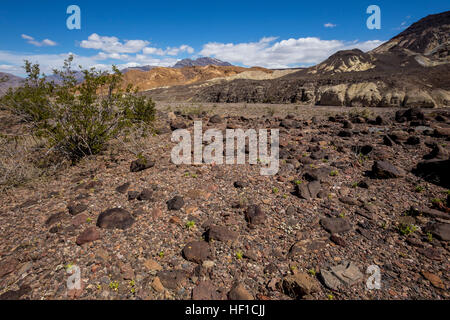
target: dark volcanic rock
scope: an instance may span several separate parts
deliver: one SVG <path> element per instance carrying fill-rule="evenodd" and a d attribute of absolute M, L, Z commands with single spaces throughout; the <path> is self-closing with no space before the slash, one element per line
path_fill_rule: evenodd
<path fill-rule="evenodd" d="M 128 194 L 128 200 L 135 200 L 139 197 L 140 193 L 137 191 L 129 191 Z"/>
<path fill-rule="evenodd" d="M 186 123 L 182 121 L 179 121 L 175 122 L 171 122 L 170 125 L 171 130 L 174 131 L 180 129 L 186 129 L 187 127 Z"/>
<path fill-rule="evenodd" d="M 167 200 L 167 205 L 169 210 L 179 210 L 183 207 L 184 203 L 184 201 L 182 197 L 180 196 L 176 196 L 168 201 Z"/>
<path fill-rule="evenodd" d="M 371 173 L 373 178 L 384 179 L 397 178 L 402 177 L 406 174 L 403 170 L 396 167 L 390 163 L 386 161 L 375 161 L 374 165 L 372 167 L 372 171 Z"/>
<path fill-rule="evenodd" d="M 411 108 L 405 111 L 401 110 L 397 111 L 395 115 L 395 120 L 398 122 L 412 121 L 419 120 L 423 120 L 424 118 L 424 113 L 419 109 L 421 108 Z"/>
<path fill-rule="evenodd" d="M 438 160 L 445 160 L 449 158 L 449 154 L 447 150 L 440 145 L 435 143 L 436 144 L 433 144 L 431 152 L 423 157 L 424 159 L 429 160 L 433 159 Z"/>
<path fill-rule="evenodd" d="M 153 191 L 149 189 L 145 188 L 137 197 L 137 200 L 141 201 L 152 200 L 153 196 Z"/>
<path fill-rule="evenodd" d="M 353 228 L 352 227 L 348 220 L 344 218 L 322 218 L 320 222 L 323 228 L 332 234 L 341 233 L 349 231 Z"/>
<path fill-rule="evenodd" d="M 306 274 L 300 273 L 295 273 L 297 274 L 287 276 L 283 280 L 281 284 L 282 289 L 285 294 L 295 299 L 299 299 L 305 296 L 319 291 L 320 288 L 316 280 L 310 276 Z"/>
<path fill-rule="evenodd" d="M 112 229 L 116 228 L 121 229 L 125 229 L 129 227 L 134 223 L 134 219 L 131 214 L 127 211 L 121 208 L 112 208 L 114 209 L 109 209 L 101 213 L 98 218 L 96 225 L 101 228 L 108 229 Z"/>
<path fill-rule="evenodd" d="M 159 278 L 163 286 L 168 289 L 173 290 L 179 289 L 181 287 L 185 284 L 187 280 L 188 274 L 186 271 L 182 270 L 164 270 L 166 271 L 161 271 L 157 273 L 157 277 Z"/>
<path fill-rule="evenodd" d="M 140 158 L 132 162 L 130 166 L 130 171 L 133 172 L 137 172 L 142 171 L 149 168 L 153 167 L 155 164 L 155 162 L 151 160 L 146 157 L 140 157 Z"/>
<path fill-rule="evenodd" d="M 249 223 L 249 224 L 254 225 L 263 224 L 266 218 L 266 215 L 261 208 L 257 205 L 249 205 L 247 209 L 245 214 L 246 218 Z"/>
<path fill-rule="evenodd" d="M 318 195 L 321 189 L 321 185 L 319 181 L 312 181 L 308 183 L 302 183 L 298 185 L 296 185 L 296 195 L 301 198 L 308 200 L 312 199 L 317 198 Z"/>
<path fill-rule="evenodd" d="M 245 188 L 247 185 L 247 183 L 242 181 L 235 181 L 234 183 L 234 187 L 237 188 Z"/>
<path fill-rule="evenodd" d="M 100 232 L 98 231 L 96 227 L 90 227 L 81 233 L 76 240 L 76 242 L 79 246 L 80 245 L 90 242 L 100 239 Z"/>
<path fill-rule="evenodd" d="M 30 286 L 28 285 L 23 285 L 17 290 L 10 290 L 0 295 L 0 300 L 17 300 L 21 299 L 21 297 L 31 292 L 32 290 Z"/>
<path fill-rule="evenodd" d="M 204 260 L 210 259 L 212 254 L 211 252 L 211 248 L 207 242 L 201 241 L 194 241 L 189 243 L 183 248 L 182 253 L 184 258 L 189 261 L 201 264 Z"/>
<path fill-rule="evenodd" d="M 54 214 L 53 214 L 46 220 L 45 224 L 48 226 L 52 226 L 52 225 L 61 221 L 68 217 L 66 213 L 64 212 L 58 212 Z"/>
<path fill-rule="evenodd" d="M 450 160 L 430 160 L 418 163 L 417 167 L 411 171 L 417 176 L 421 177 L 427 181 L 446 188 L 450 188 Z"/>
<path fill-rule="evenodd" d="M 69 213 L 73 216 L 83 212 L 88 208 L 87 205 L 83 204 L 73 204 L 68 206 Z"/>
<path fill-rule="evenodd" d="M 116 191 L 122 194 L 125 194 L 128 189 L 130 185 L 130 182 L 127 182 L 121 185 L 116 188 Z"/>
<path fill-rule="evenodd" d="M 429 229 L 429 231 L 439 239 L 445 241 L 450 241 L 450 224 L 446 223 L 434 223 Z"/>
<path fill-rule="evenodd" d="M 214 124 L 218 124 L 222 123 L 223 120 L 222 119 L 219 115 L 214 115 L 209 119 L 209 123 Z"/>
<path fill-rule="evenodd" d="M 192 300 L 219 300 L 223 297 L 218 293 L 216 288 L 213 283 L 209 280 L 203 280 L 205 281 L 200 281 L 196 287 L 192 290 Z"/>
<path fill-rule="evenodd" d="M 228 241 L 234 241 L 237 239 L 238 235 L 236 232 L 232 231 L 225 227 L 221 226 L 214 226 L 214 225 L 209 227 L 208 231 L 206 233 L 206 237 L 207 241 L 216 240 L 227 242 Z"/>

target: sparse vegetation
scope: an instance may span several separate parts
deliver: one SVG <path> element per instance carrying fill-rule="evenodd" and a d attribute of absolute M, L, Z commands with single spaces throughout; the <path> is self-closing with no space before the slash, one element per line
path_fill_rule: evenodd
<path fill-rule="evenodd" d="M 186 227 L 187 229 L 191 229 L 195 227 L 195 221 L 189 221 L 186 223 Z"/>
<path fill-rule="evenodd" d="M 374 116 L 374 113 L 367 107 L 354 107 L 356 108 L 352 108 L 352 110 L 348 113 L 350 117 L 350 118 L 354 118 L 361 117 L 365 119 L 368 119 Z"/>
<path fill-rule="evenodd" d="M 109 285 L 110 289 L 114 291 L 118 291 L 119 286 L 119 282 L 117 281 L 113 281 L 109 283 Z"/>
<path fill-rule="evenodd" d="M 413 225 L 409 224 L 405 224 L 403 223 L 398 226 L 399 233 L 405 236 L 408 236 L 413 233 L 417 230 L 417 227 Z"/>
<path fill-rule="evenodd" d="M 415 192 L 419 193 L 425 190 L 425 188 L 419 185 L 415 187 Z"/>
<path fill-rule="evenodd" d="M 150 125 L 155 115 L 155 105 L 151 99 L 137 95 L 137 90 L 129 86 L 125 89 L 121 89 L 122 73 L 114 66 L 112 75 L 92 69 L 81 71 L 84 75 L 84 80 L 81 84 L 77 84 L 72 67 L 73 56 L 69 56 L 61 70 L 53 70 L 62 80 L 62 84 L 58 85 L 46 79 L 41 73 L 39 65 L 25 61 L 25 69 L 28 77 L 20 88 L 10 89 L 1 101 L 4 106 L 30 124 L 34 134 L 45 139 L 50 151 L 57 153 L 65 158 L 75 162 L 88 155 L 98 154 L 106 149 L 108 142 L 122 134 L 127 134 L 131 128 Z"/>

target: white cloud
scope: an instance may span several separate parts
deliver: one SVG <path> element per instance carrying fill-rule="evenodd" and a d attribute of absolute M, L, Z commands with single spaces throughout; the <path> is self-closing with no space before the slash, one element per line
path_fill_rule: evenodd
<path fill-rule="evenodd" d="M 194 53 L 194 49 L 191 47 L 187 45 L 182 45 L 179 47 L 168 47 L 164 50 L 159 48 L 151 47 L 147 47 L 143 49 L 143 53 L 149 55 L 153 55 L 166 56 L 164 55 L 176 56 L 180 54 L 181 53 L 186 52 L 190 54 Z"/>
<path fill-rule="evenodd" d="M 21 37 L 26 40 L 34 40 L 34 38 L 25 34 L 22 34 Z"/>
<path fill-rule="evenodd" d="M 49 39 L 45 39 L 42 41 L 37 41 L 31 36 L 24 34 L 22 34 L 21 37 L 26 40 L 27 40 L 28 43 L 38 47 L 47 46 L 56 46 L 57 44 L 57 43 Z"/>
<path fill-rule="evenodd" d="M 141 54 L 136 54 L 135 56 L 125 55 L 108 54 L 102 52 L 93 56 L 82 56 L 71 53 L 53 54 L 30 54 L 15 52 L 4 51 L 0 50 L 0 72 L 6 72 L 21 76 L 25 76 L 25 72 L 22 67 L 24 64 L 24 60 L 29 60 L 30 62 L 39 64 L 42 72 L 48 75 L 52 74 L 55 68 L 60 69 L 63 65 L 64 61 L 70 54 L 74 54 L 74 60 L 72 65 L 76 67 L 80 65 L 86 68 L 94 67 L 100 70 L 111 70 L 111 64 L 109 60 L 117 58 L 117 68 L 122 69 L 131 66 L 137 66 L 150 65 L 168 67 L 176 63 L 178 59 L 172 58 L 164 58 L 160 59 Z"/>
<path fill-rule="evenodd" d="M 294 66 L 305 66 L 319 63 L 327 58 L 332 54 L 340 50 L 345 50 L 354 48 L 358 48 L 364 51 L 370 50 L 384 43 L 379 40 L 361 42 L 355 41 L 351 43 L 339 40 L 323 40 L 313 37 L 283 40 L 274 42 L 277 38 L 273 37 L 266 37 L 257 42 L 240 43 L 236 44 L 230 43 L 226 44 L 222 43 L 207 43 L 203 47 L 199 55 L 210 56 L 226 61 L 247 66 L 260 66 L 270 68 L 284 68 Z"/>
<path fill-rule="evenodd" d="M 328 28 L 334 28 L 338 25 L 331 23 L 327 23 L 323 25 L 325 26 L 323 27 Z"/>
<path fill-rule="evenodd" d="M 83 40 L 79 45 L 84 48 L 100 50 L 104 51 L 108 53 L 136 53 L 141 51 L 145 47 L 150 43 L 144 40 L 127 40 L 123 43 L 116 37 L 99 36 L 98 34 L 94 33 L 88 37 L 88 40 Z"/>

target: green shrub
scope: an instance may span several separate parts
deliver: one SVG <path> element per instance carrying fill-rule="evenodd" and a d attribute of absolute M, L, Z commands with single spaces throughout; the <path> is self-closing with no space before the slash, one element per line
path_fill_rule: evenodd
<path fill-rule="evenodd" d="M 127 129 L 137 125 L 149 125 L 155 118 L 155 105 L 151 99 L 137 94 L 137 89 L 133 91 L 131 86 L 122 89 L 122 73 L 114 66 L 112 74 L 91 69 L 81 69 L 84 76 L 84 81 L 78 85 L 72 66 L 73 57 L 71 55 L 65 62 L 62 70 L 54 70 L 54 74 L 59 76 L 62 81 L 59 85 L 52 82 L 47 82 L 45 76 L 41 75 L 39 65 L 32 65 L 26 61 L 25 66 L 28 76 L 23 86 L 8 92 L 2 102 L 15 113 L 32 122 L 37 129 L 39 135 L 46 138 L 52 150 L 75 162 L 88 155 L 98 154 L 104 150 L 110 140 L 117 137 Z"/>
<path fill-rule="evenodd" d="M 24 66 L 27 76 L 22 86 L 14 89 L 10 88 L 0 101 L 2 105 L 15 114 L 20 116 L 23 120 L 34 124 L 51 118 L 50 98 L 55 85 L 47 81 L 45 76 L 41 75 L 39 64 L 32 65 L 29 61 L 25 61 L 25 66 Z"/>

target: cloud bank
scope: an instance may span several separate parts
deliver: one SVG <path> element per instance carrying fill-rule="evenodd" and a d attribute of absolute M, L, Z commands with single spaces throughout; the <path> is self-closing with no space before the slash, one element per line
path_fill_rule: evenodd
<path fill-rule="evenodd" d="M 247 66 L 258 66 L 270 68 L 285 68 L 295 66 L 306 66 L 319 63 L 321 62 L 337 51 L 357 48 L 363 51 L 368 51 L 382 44 L 384 41 L 376 40 L 361 42 L 355 41 L 351 42 L 347 42 L 339 40 L 322 40 L 315 37 L 311 37 L 294 39 L 294 38 L 278 41 L 276 37 L 265 37 L 257 42 L 237 43 L 239 44 L 213 42 L 205 44 L 199 55 L 211 56 L 218 59 Z"/>

